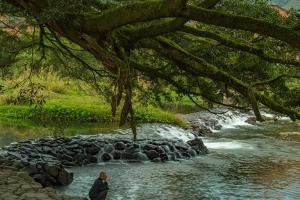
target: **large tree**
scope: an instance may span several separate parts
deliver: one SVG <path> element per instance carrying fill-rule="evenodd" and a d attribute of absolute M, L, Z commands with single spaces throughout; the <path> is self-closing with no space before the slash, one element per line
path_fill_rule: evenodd
<path fill-rule="evenodd" d="M 210 102 L 240 108 L 237 104 L 227 104 L 223 102 L 222 96 L 231 92 L 231 96 L 238 96 L 247 101 L 252 108 L 258 120 L 263 120 L 259 111 L 259 105 L 261 104 L 279 113 L 287 115 L 293 120 L 300 119 L 299 111 L 287 103 L 287 91 L 290 91 L 289 99 L 299 95 L 299 90 L 292 92 L 283 83 L 292 78 L 298 80 L 300 63 L 296 56 L 300 49 L 300 40 L 299 21 L 296 13 L 291 12 L 289 18 L 282 18 L 263 1 L 217 0 L 115 0 L 108 1 L 95 0 L 1 0 L 2 17 L 9 17 L 13 16 L 27 19 L 26 23 L 39 28 L 39 37 L 35 42 L 39 49 L 47 48 L 73 57 L 80 62 L 84 69 L 97 74 L 104 69 L 116 83 L 112 101 L 113 113 L 124 96 L 121 124 L 125 122 L 126 116 L 131 115 L 132 128 L 135 128 L 134 111 L 132 105 L 132 91 L 137 77 L 154 82 L 161 82 L 172 87 L 176 91 L 189 97 L 194 101 L 199 96 Z M 91 54 L 101 63 L 101 70 L 91 67 L 82 57 L 78 57 L 75 50 L 65 40 L 70 41 Z"/>

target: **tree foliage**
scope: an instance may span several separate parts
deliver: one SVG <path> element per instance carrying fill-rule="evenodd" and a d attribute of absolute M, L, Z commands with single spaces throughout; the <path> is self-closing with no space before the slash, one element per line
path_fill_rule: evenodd
<path fill-rule="evenodd" d="M 211 103 L 243 109 L 250 107 L 254 110 L 258 120 L 262 120 L 259 111 L 259 105 L 261 104 L 279 113 L 287 115 L 293 120 L 300 119 L 299 106 L 299 72 L 300 62 L 296 58 L 300 49 L 300 33 L 298 29 L 300 22 L 298 15 L 295 11 L 291 11 L 289 17 L 283 18 L 269 6 L 267 1 L 261 0 L 132 0 L 70 0 L 66 1 L 52 0 L 1 0 L 1 12 L 3 17 L 25 20 L 28 28 L 21 33 L 27 36 L 25 42 L 35 44 L 30 46 L 38 54 L 44 59 L 51 54 L 63 63 L 65 69 L 79 78 L 94 83 L 96 88 L 106 93 L 111 102 L 113 113 L 120 104 L 122 97 L 124 102 L 121 123 L 130 116 L 134 128 L 134 112 L 132 100 L 134 88 L 149 91 L 159 102 L 158 93 L 164 93 L 160 86 L 171 88 L 179 94 L 186 95 L 197 104 L 196 97 L 201 97 Z M 104 89 L 97 83 L 98 79 L 104 79 L 110 82 L 110 89 Z M 72 67 L 65 61 L 66 57 L 78 63 Z M 235 99 L 229 104 L 223 102 L 225 97 Z M 28 41 L 30 33 L 32 41 Z M 1 30 L 1 34 L 8 34 Z M 290 82 L 295 83 L 292 88 Z M 21 38 L 18 32 L 17 39 Z"/>

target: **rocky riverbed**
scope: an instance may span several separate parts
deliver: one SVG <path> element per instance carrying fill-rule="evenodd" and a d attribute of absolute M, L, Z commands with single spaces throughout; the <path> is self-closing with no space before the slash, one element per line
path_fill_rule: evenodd
<path fill-rule="evenodd" d="M 0 162 L 2 166 L 11 166 L 25 171 L 36 181 L 44 186 L 62 186 L 70 184 L 73 179 L 73 174 L 68 172 L 67 168 L 76 166 L 80 166 L 102 162 L 106 162 L 114 160 L 120 160 L 132 162 L 150 161 L 155 162 L 175 161 L 181 159 L 187 159 L 208 153 L 207 149 L 200 138 L 196 138 L 185 142 L 177 140 L 165 139 L 153 139 L 149 140 L 145 139 L 133 142 L 132 140 L 120 137 L 117 134 L 108 136 L 100 135 L 86 137 L 80 136 L 65 138 L 45 138 L 37 140 L 31 140 L 15 143 L 3 148 L 0 155 Z"/>

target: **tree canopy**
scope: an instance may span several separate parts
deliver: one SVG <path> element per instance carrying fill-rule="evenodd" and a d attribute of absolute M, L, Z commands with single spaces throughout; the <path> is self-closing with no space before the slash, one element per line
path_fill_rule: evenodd
<path fill-rule="evenodd" d="M 198 96 L 212 103 L 242 109 L 252 108 L 258 120 L 263 120 L 259 111 L 259 105 L 261 104 L 279 113 L 287 115 L 293 120 L 300 119 L 299 104 L 300 94 L 299 81 L 300 23 L 299 14 L 292 9 L 288 17 L 282 17 L 263 0 L 104 0 L 0 0 L 0 8 L 2 26 L 0 27 L 1 43 L 3 43 L 0 66 L 5 67 L 18 58 L 18 53 L 24 50 L 33 49 L 39 57 L 35 56 L 37 64 L 43 61 L 51 51 L 66 66 L 66 70 L 70 67 L 64 58 L 68 57 L 78 62 L 77 73 L 78 78 L 86 78 L 92 80 L 107 78 L 113 82 L 111 100 L 113 113 L 123 97 L 124 102 L 120 124 L 124 124 L 127 117 L 131 116 L 132 127 L 135 126 L 132 99 L 132 92 L 134 88 L 143 88 L 138 85 L 142 80 L 150 85 L 146 90 L 153 92 L 163 92 L 157 85 L 167 85 L 180 94 L 188 96 L 196 105 Z M 234 99 L 229 104 L 223 101 L 224 97 L 230 97 Z M 90 62 L 90 55 L 94 56 L 94 61 Z"/>

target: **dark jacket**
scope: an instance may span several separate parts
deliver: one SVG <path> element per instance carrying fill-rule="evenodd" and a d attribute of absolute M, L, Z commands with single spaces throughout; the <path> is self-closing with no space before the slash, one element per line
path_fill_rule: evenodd
<path fill-rule="evenodd" d="M 108 183 L 103 181 L 99 178 L 97 179 L 96 179 L 94 183 L 89 192 L 89 197 L 92 199 L 96 199 L 99 195 L 101 193 L 104 191 L 105 191 L 109 190 Z"/>

